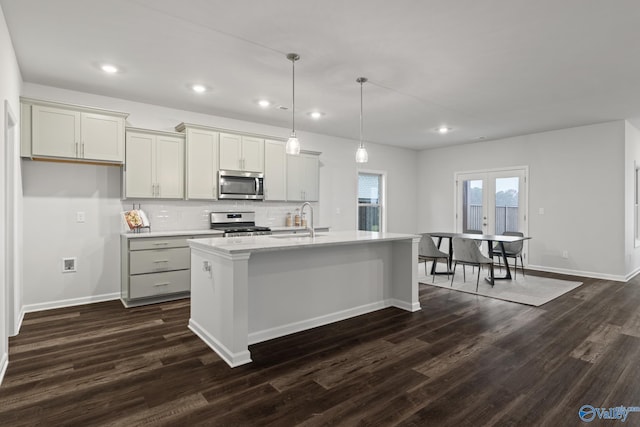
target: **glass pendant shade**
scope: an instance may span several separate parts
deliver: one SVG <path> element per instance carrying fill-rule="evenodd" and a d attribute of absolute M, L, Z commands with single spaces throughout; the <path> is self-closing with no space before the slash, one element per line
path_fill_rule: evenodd
<path fill-rule="evenodd" d="M 355 80 L 360 84 L 360 141 L 359 148 L 357 149 L 355 158 L 357 163 L 368 163 L 368 155 L 367 151 L 364 146 L 363 137 L 363 84 L 369 80 L 365 77 L 360 77 Z"/>
<path fill-rule="evenodd" d="M 365 147 L 361 146 L 357 149 L 355 158 L 357 163 L 367 163 L 368 161 L 368 154 Z"/>
<path fill-rule="evenodd" d="M 300 143 L 297 137 L 296 137 L 295 133 L 292 133 L 286 143 L 285 150 L 286 154 L 293 155 L 299 155 L 300 153 Z"/>
<path fill-rule="evenodd" d="M 292 131 L 290 136 L 286 143 L 285 152 L 290 155 L 300 155 L 300 142 L 296 136 L 295 129 L 295 61 L 299 60 L 300 56 L 295 53 L 289 53 L 286 58 L 292 62 Z"/>

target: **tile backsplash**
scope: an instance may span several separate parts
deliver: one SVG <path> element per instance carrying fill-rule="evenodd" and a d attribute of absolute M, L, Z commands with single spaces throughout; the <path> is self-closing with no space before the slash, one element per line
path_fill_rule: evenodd
<path fill-rule="evenodd" d="M 303 202 L 262 202 L 240 201 L 222 201 L 210 202 L 155 200 L 126 200 L 121 203 L 123 212 L 139 206 L 147 214 L 151 227 L 151 231 L 202 230 L 209 228 L 209 213 L 213 211 L 254 211 L 256 215 L 256 225 L 272 227 L 285 225 L 286 214 L 289 212 L 294 213 L 296 208 L 301 206 Z M 314 201 L 312 205 L 316 214 L 319 210 L 318 203 Z M 129 231 L 123 220 L 122 225 L 122 232 Z M 315 222 L 319 222 L 316 217 Z"/>

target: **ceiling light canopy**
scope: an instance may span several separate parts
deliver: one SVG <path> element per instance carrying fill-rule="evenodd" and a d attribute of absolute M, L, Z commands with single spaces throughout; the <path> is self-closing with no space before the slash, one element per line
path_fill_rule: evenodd
<path fill-rule="evenodd" d="M 271 104 L 272 103 L 268 100 L 264 99 L 260 99 L 258 102 L 258 105 L 263 108 L 266 108 L 270 106 Z"/>
<path fill-rule="evenodd" d="M 320 118 L 325 114 L 319 111 L 312 111 L 314 112 L 310 112 L 309 115 L 310 117 L 316 120 L 320 119 Z"/>
<path fill-rule="evenodd" d="M 451 128 L 443 125 L 436 129 L 437 132 L 441 134 L 446 134 L 452 130 Z"/>
<path fill-rule="evenodd" d="M 194 92 L 199 93 L 203 93 L 207 91 L 207 87 L 201 84 L 193 84 L 191 87 Z"/>
<path fill-rule="evenodd" d="M 299 60 L 300 56 L 295 53 L 290 53 L 285 57 L 292 62 L 292 127 L 292 131 L 290 136 L 286 143 L 285 150 L 287 154 L 294 155 L 300 155 L 300 143 L 296 135 L 295 130 L 295 61 Z"/>
<path fill-rule="evenodd" d="M 364 146 L 363 137 L 363 84 L 369 80 L 365 77 L 360 77 L 356 80 L 360 85 L 360 143 L 358 148 L 356 152 L 356 156 L 355 158 L 357 163 L 368 163 L 368 154 Z"/>

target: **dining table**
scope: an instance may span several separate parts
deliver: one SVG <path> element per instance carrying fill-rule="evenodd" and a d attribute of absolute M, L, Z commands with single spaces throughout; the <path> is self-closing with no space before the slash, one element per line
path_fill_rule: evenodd
<path fill-rule="evenodd" d="M 495 280 L 513 280 L 507 258 L 504 243 L 510 243 L 532 239 L 531 237 L 525 236 L 500 235 L 468 233 L 442 232 L 429 232 L 428 234 L 434 237 L 438 238 L 437 245 L 439 250 L 443 239 L 448 239 L 448 271 L 444 272 L 435 272 L 436 262 L 433 263 L 431 273 L 434 274 L 452 274 L 453 248 L 453 238 L 457 237 L 480 241 L 487 241 L 489 258 L 493 259 L 496 253 L 494 251 L 494 242 L 499 245 L 500 253 L 497 254 L 502 256 L 505 266 L 505 276 L 496 276 L 495 273 L 484 279 L 493 286 Z"/>

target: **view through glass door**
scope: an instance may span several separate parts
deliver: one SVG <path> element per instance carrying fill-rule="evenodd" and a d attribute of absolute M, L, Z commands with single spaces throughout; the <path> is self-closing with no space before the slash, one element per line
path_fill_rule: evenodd
<path fill-rule="evenodd" d="M 497 170 L 456 174 L 456 232 L 491 234 L 502 234 L 507 231 L 517 231 L 526 232 L 526 168 L 505 170 Z"/>

